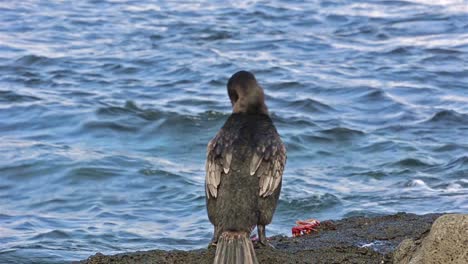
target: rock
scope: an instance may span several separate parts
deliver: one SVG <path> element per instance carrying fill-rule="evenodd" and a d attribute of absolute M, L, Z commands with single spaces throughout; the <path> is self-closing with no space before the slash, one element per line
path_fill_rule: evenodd
<path fill-rule="evenodd" d="M 412 239 L 404 239 L 400 244 L 393 254 L 393 262 L 396 264 L 405 263 L 409 263 L 414 252 L 417 248 L 415 241 Z"/>
<path fill-rule="evenodd" d="M 440 264 L 444 263 L 463 264 L 468 263 L 468 215 L 454 214 L 448 214 L 440 217 L 436 220 L 427 236 L 417 239 L 406 239 L 402 241 L 396 250 L 393 255 L 393 262 L 396 264 Z"/>
<path fill-rule="evenodd" d="M 334 263 L 345 264 L 350 263 L 383 264 L 392 263 L 392 252 L 401 242 L 408 238 L 417 239 L 428 233 L 434 221 L 439 218 L 442 214 L 417 215 L 404 213 L 400 213 L 393 215 L 370 217 L 351 217 L 340 220 L 323 221 L 317 232 L 300 237 L 293 237 L 277 236 L 269 238 L 270 243 L 275 248 L 256 246 L 255 250 L 259 263 L 277 264 L 324 263 Z M 84 264 L 111 263 L 121 264 L 140 263 L 166 263 L 171 264 L 175 263 L 190 264 L 212 264 L 214 256 L 215 249 L 200 249 L 187 251 L 172 251 L 154 250 L 142 252 L 124 253 L 111 256 L 97 254 L 87 259 L 76 263 Z M 407 240 L 411 242 L 416 244 L 415 240 Z M 290 223 L 294 225 L 295 218 Z"/>

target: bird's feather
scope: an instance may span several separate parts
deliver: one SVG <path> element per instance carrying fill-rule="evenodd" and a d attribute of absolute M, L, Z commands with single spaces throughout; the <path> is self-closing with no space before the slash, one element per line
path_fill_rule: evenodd
<path fill-rule="evenodd" d="M 286 160 L 286 150 L 278 134 L 274 130 L 274 133 L 269 133 L 262 135 L 257 142 L 257 146 L 250 163 L 250 174 L 259 176 L 259 195 L 262 197 L 266 197 L 271 195 L 276 191 L 282 180 L 282 176 Z"/>
<path fill-rule="evenodd" d="M 205 181 L 206 194 L 208 199 L 213 198 L 217 198 L 218 188 L 222 180 L 223 175 L 227 175 L 230 171 L 230 168 L 232 160 L 232 144 L 235 136 L 229 133 L 228 131 L 221 129 L 215 137 L 208 143 L 207 150 L 206 172 Z"/>

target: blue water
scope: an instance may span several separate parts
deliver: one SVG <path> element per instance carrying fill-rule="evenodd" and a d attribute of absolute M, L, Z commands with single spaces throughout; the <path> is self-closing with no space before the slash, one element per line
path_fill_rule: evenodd
<path fill-rule="evenodd" d="M 222 1 L 110 1 L 0 1 L 0 263 L 60 262 L 83 259 L 99 251 L 106 254 L 147 249 L 188 249 L 206 247 L 213 231 L 206 215 L 204 196 L 204 168 L 206 144 L 228 117 L 230 108 L 225 86 L 230 75 L 241 69 L 252 71 L 266 91 L 268 108 L 289 151 L 280 201 L 273 223 L 267 228 L 268 235 L 289 234 L 295 220 L 302 218 L 335 219 L 356 215 L 378 215 L 403 211 L 422 214 L 432 212 L 468 212 L 468 2 L 461 0 L 418 0 L 396 1 L 352 0 L 330 1 Z"/>

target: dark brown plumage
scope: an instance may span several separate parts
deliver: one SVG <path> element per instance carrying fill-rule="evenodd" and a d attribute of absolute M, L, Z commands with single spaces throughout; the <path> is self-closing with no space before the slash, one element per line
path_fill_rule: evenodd
<path fill-rule="evenodd" d="M 281 188 L 282 175 L 286 161 L 286 150 L 269 116 L 264 100 L 263 90 L 258 84 L 253 74 L 244 71 L 240 71 L 233 75 L 228 82 L 228 92 L 233 108 L 233 113 L 215 137 L 209 142 L 207 150 L 206 177 L 206 198 L 208 215 L 211 222 L 214 226 L 213 244 L 216 244 L 221 235 L 215 260 L 216 263 L 256 263 L 255 254 L 250 261 L 246 261 L 245 254 L 252 252 L 249 237 L 251 231 L 257 226 L 258 230 L 260 243 L 266 245 L 265 226 L 271 222 L 277 203 Z M 221 245 L 223 241 L 237 239 L 241 237 L 245 243 L 230 243 L 241 248 L 240 250 L 234 246 Z M 232 252 L 245 252 L 244 255 L 232 258 Z M 245 235 L 239 237 L 239 232 Z"/>

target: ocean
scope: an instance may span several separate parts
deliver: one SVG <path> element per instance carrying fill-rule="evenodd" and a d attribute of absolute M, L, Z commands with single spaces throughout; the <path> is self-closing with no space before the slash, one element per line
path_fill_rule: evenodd
<path fill-rule="evenodd" d="M 204 174 L 207 144 L 231 113 L 226 87 L 227 79 L 238 70 L 252 71 L 264 89 L 271 116 L 287 148 L 288 156 L 279 205 L 271 225 L 267 226 L 267 236 L 289 235 L 297 219 L 339 219 L 345 217 L 391 214 L 401 211 L 420 214 L 435 212 L 468 212 L 468 2 L 464 0 L 401 0 L 229 1 L 194 1 L 104 0 L 58 1 L 25 0 L 0 2 L 0 263 L 60 263 L 83 259 L 97 252 L 107 254 L 150 249 L 192 249 L 206 247 L 213 233 L 205 209 Z"/>

